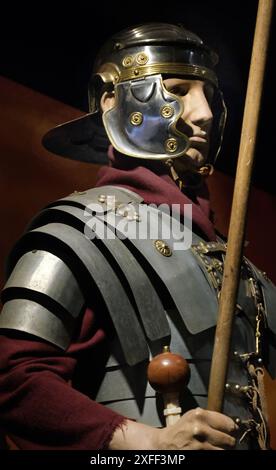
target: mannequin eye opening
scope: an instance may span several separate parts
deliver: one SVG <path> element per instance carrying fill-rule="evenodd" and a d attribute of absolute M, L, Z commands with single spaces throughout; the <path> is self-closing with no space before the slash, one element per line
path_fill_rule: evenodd
<path fill-rule="evenodd" d="M 166 86 L 167 91 L 178 96 L 184 96 L 188 93 L 189 89 L 189 86 L 185 84 L 185 85 Z"/>

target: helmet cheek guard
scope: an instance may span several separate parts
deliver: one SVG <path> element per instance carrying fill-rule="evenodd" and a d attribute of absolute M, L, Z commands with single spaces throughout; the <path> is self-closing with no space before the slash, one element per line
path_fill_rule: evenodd
<path fill-rule="evenodd" d="M 130 80 L 115 85 L 115 106 L 111 109 L 103 113 L 103 122 L 109 138 L 113 146 L 120 152 L 129 156 L 145 159 L 162 160 L 178 157 L 184 154 L 189 146 L 189 140 L 187 136 L 176 129 L 176 124 L 183 111 L 183 105 L 181 99 L 167 91 L 164 87 L 161 74 L 149 76 L 141 80 Z"/>

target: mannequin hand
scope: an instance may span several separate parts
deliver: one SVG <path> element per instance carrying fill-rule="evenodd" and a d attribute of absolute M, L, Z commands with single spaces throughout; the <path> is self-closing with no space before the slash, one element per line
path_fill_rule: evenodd
<path fill-rule="evenodd" d="M 164 428 L 155 428 L 139 423 L 128 420 L 121 426 L 115 430 L 109 448 L 113 450 L 117 449 L 172 450 L 220 450 L 233 448 L 235 445 L 235 439 L 232 434 L 238 429 L 232 419 L 220 413 L 199 408 L 195 408 L 185 413 L 174 425 Z"/>
<path fill-rule="evenodd" d="M 186 413 L 172 426 L 160 430 L 158 449 L 165 449 L 178 450 L 182 449 L 197 450 L 220 450 L 233 448 L 235 445 L 235 439 L 233 435 L 237 427 L 231 418 L 217 412 L 205 410 L 200 408 L 190 410 Z"/>

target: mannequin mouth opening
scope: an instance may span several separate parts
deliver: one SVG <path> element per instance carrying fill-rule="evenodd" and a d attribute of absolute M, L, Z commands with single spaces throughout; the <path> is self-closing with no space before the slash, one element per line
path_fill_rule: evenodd
<path fill-rule="evenodd" d="M 195 171 L 206 163 L 208 156 L 210 144 L 209 132 L 205 131 L 202 129 L 195 130 L 190 126 L 182 119 L 180 118 L 176 125 L 177 130 L 186 135 L 189 139 L 189 147 L 184 154 L 180 157 L 174 159 L 174 167 L 179 169 L 175 171 L 183 172 L 188 171 Z"/>
<path fill-rule="evenodd" d="M 209 141 L 205 139 L 195 138 L 190 139 L 190 146 L 183 155 L 177 158 L 173 159 L 173 165 L 176 171 L 181 174 L 187 171 L 195 172 L 202 166 L 207 163 L 207 159 L 209 148 Z"/>

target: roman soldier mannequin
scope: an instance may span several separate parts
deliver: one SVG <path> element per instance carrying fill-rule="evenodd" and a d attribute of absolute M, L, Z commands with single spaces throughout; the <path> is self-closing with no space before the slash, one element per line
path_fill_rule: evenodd
<path fill-rule="evenodd" d="M 4 306 L 0 317 L 2 361 L 0 411 L 4 429 L 21 449 L 228 449 L 268 448 L 268 432 L 261 378 L 264 365 L 275 378 L 275 318 L 276 290 L 272 283 L 247 259 L 243 259 L 223 412 L 206 411 L 208 382 L 226 246 L 216 235 L 210 216 L 206 179 L 212 170 L 222 142 L 226 111 L 215 70 L 218 58 L 198 36 L 180 26 L 160 23 L 150 23 L 124 30 L 111 38 L 99 52 L 89 86 L 90 114 L 59 126 L 45 136 L 44 145 L 53 152 L 70 158 L 106 164 L 100 171 L 96 188 L 74 193 L 51 204 L 35 216 L 11 253 L 7 265 L 8 278 L 2 294 Z M 189 365 L 190 381 L 182 380 L 176 406 L 165 414 L 183 414 L 174 424 L 166 428 L 162 396 L 147 379 L 148 364 L 165 349 L 184 357 Z"/>

